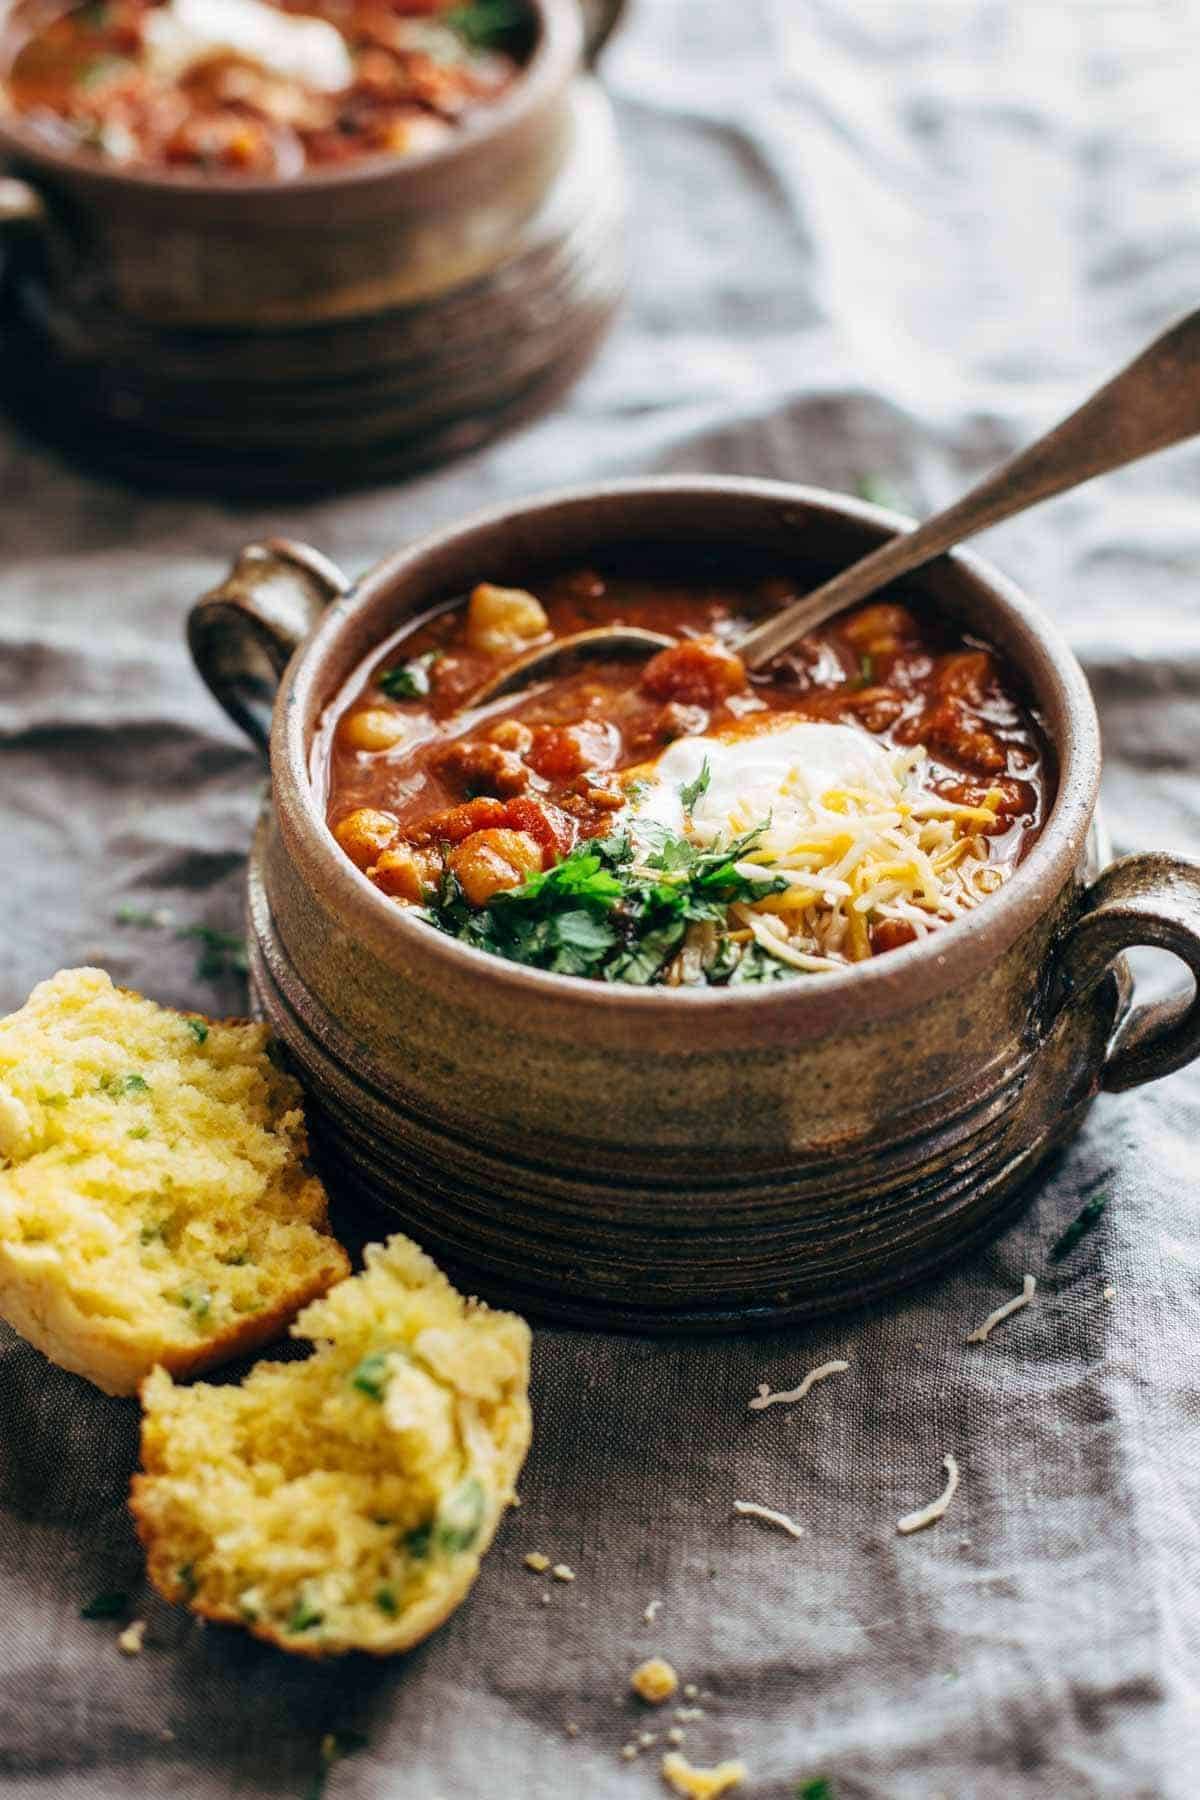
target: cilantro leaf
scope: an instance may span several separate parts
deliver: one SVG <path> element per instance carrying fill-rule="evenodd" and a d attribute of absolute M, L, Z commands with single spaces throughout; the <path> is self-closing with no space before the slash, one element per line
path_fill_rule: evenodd
<path fill-rule="evenodd" d="M 1106 1195 L 1094 1195 L 1084 1206 L 1078 1215 L 1055 1242 L 1050 1251 L 1050 1259 L 1057 1262 L 1063 1259 L 1074 1249 L 1081 1239 L 1097 1225 L 1108 1203 Z"/>
<path fill-rule="evenodd" d="M 122 1617 L 129 1610 L 129 1595 L 123 1591 L 106 1591 L 100 1593 L 80 1608 L 80 1617 L 86 1620 L 104 1620 Z"/>
<path fill-rule="evenodd" d="M 420 698 L 428 695 L 431 687 L 429 671 L 441 654 L 437 651 L 431 651 L 381 672 L 377 677 L 377 685 L 387 697 L 395 699 Z"/>
<path fill-rule="evenodd" d="M 705 756 L 700 771 L 694 780 L 681 786 L 679 792 L 684 809 L 690 814 L 699 800 L 708 790 L 711 783 L 711 772 L 709 760 Z"/>

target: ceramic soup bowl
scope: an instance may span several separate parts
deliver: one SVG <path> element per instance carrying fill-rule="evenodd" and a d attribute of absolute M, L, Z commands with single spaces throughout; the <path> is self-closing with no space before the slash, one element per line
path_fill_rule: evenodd
<path fill-rule="evenodd" d="M 482 580 L 535 585 L 537 569 L 640 543 L 710 552 L 733 567 L 749 549 L 790 564 L 844 566 L 907 521 L 830 493 L 757 481 L 688 478 L 626 483 L 507 506 L 440 533 L 384 561 L 351 587 L 317 552 L 279 541 L 247 549 L 229 580 L 194 609 L 189 632 L 199 669 L 232 715 L 266 748 L 268 721 L 272 787 L 249 872 L 250 959 L 256 1000 L 293 1057 L 312 1099 L 316 1141 L 340 1189 L 375 1201 L 484 1293 L 556 1318 L 643 1329 L 715 1327 L 808 1316 L 911 1282 L 999 1229 L 1034 1167 L 1075 1131 L 1100 1089 L 1125 1089 L 1177 1069 L 1200 1050 L 1198 1001 L 1132 1004 L 1122 951 L 1137 944 L 1164 947 L 1200 972 L 1200 867 L 1158 853 L 1129 857 L 1100 870 L 1094 819 L 1101 760 L 1097 719 L 1083 672 L 1054 628 L 1007 578 L 965 552 L 939 560 L 914 585 L 952 620 L 994 643 L 1021 675 L 1058 760 L 1057 795 L 1041 836 L 1006 886 L 945 930 L 847 971 L 759 988 L 625 989 L 514 966 L 438 933 L 385 899 L 339 850 L 327 828 L 309 762 L 319 718 L 356 666 L 404 621 Z"/>
<path fill-rule="evenodd" d="M 529 0 L 529 55 L 513 88 L 444 144 L 407 156 L 370 156 L 282 180 L 108 163 L 89 152 L 56 147 L 18 115 L 0 113 L 0 153 L 13 173 L 0 184 L 0 231 L 13 252 L 0 378 L 7 399 L 35 425 L 136 478 L 222 492 L 295 491 L 379 475 L 470 448 L 549 396 L 583 364 L 610 319 L 623 286 L 623 195 L 615 128 L 607 98 L 586 72 L 618 18 L 625 0 Z M 0 0 L 0 73 L 20 42 L 20 18 L 38 0 Z"/>

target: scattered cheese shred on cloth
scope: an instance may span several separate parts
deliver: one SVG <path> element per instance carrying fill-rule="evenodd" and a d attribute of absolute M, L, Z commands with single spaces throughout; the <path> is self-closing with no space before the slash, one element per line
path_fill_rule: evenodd
<path fill-rule="evenodd" d="M 691 1765 L 683 1755 L 675 1750 L 664 1756 L 661 1767 L 663 1778 L 672 1789 L 687 1800 L 715 1800 L 739 1786 L 747 1779 L 748 1773 L 745 1765 L 739 1761 L 726 1761 L 712 1768 L 701 1768 Z"/>
<path fill-rule="evenodd" d="M 734 1511 L 743 1516 L 755 1517 L 780 1528 L 796 1539 L 803 1535 L 804 1528 L 788 1515 L 753 1502 L 734 1500 Z"/>
<path fill-rule="evenodd" d="M 947 1474 L 946 1484 L 941 1494 L 926 1507 L 903 1517 L 897 1523 L 897 1532 L 906 1535 L 922 1529 L 936 1522 L 945 1514 L 959 1486 L 960 1474 L 956 1460 L 952 1454 L 947 1454 L 942 1461 Z"/>
<path fill-rule="evenodd" d="M 760 1384 L 757 1396 L 751 1399 L 748 1404 L 751 1410 L 763 1410 L 772 1405 L 796 1402 L 803 1399 L 813 1386 L 833 1375 L 847 1371 L 849 1367 L 848 1361 L 832 1360 L 809 1371 L 796 1388 L 786 1391 L 772 1392 L 766 1383 Z"/>
<path fill-rule="evenodd" d="M 1029 1305 L 1036 1292 L 1036 1279 L 1032 1274 L 1026 1273 L 1023 1279 L 1023 1285 L 1021 1294 L 997 1308 L 973 1331 L 969 1333 L 966 1342 L 972 1344 L 986 1342 L 991 1332 L 1011 1315 Z"/>

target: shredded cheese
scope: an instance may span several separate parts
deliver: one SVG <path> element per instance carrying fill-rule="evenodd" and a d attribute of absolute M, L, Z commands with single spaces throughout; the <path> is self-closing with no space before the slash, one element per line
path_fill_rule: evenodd
<path fill-rule="evenodd" d="M 783 1530 L 794 1538 L 800 1538 L 804 1533 L 804 1528 L 788 1515 L 753 1502 L 734 1500 L 734 1511 L 741 1515 L 758 1518 Z"/>
<path fill-rule="evenodd" d="M 933 791 L 929 754 L 924 747 L 888 748 L 859 727 L 780 719 L 769 733 L 679 740 L 649 766 L 649 794 L 632 803 L 630 825 L 636 847 L 648 850 L 661 827 L 677 830 L 703 848 L 717 848 L 757 829 L 756 841 L 734 865 L 739 875 L 764 889 L 760 898 L 748 897 L 730 907 L 728 925 L 769 956 L 805 974 L 835 970 L 872 956 L 872 928 L 885 922 L 903 926 L 917 939 L 972 909 L 1009 878 L 1013 865 L 990 845 L 1004 796 L 994 787 L 977 806 L 951 800 Z M 711 768 L 710 785 L 689 811 L 679 804 L 677 782 L 695 778 L 702 758 Z"/>
<path fill-rule="evenodd" d="M 946 1512 L 959 1486 L 960 1474 L 956 1460 L 952 1454 L 947 1454 L 942 1461 L 947 1474 L 946 1484 L 941 1494 L 927 1506 L 900 1519 L 896 1528 L 898 1533 L 905 1535 L 921 1530 L 939 1520 Z"/>
<path fill-rule="evenodd" d="M 847 1371 L 849 1367 L 848 1361 L 832 1360 L 809 1371 L 795 1389 L 773 1392 L 765 1382 L 759 1385 L 757 1396 L 751 1399 L 748 1404 L 751 1410 L 763 1410 L 772 1405 L 797 1402 L 803 1399 L 813 1386 L 833 1375 Z"/>
<path fill-rule="evenodd" d="M 1029 1305 L 1036 1292 L 1036 1280 L 1033 1275 L 1026 1273 L 1023 1279 L 1022 1293 L 1008 1302 L 996 1308 L 976 1329 L 969 1333 L 966 1340 L 968 1344 L 984 1343 L 995 1328 L 1013 1314 Z"/>
<path fill-rule="evenodd" d="M 562 1562 L 554 1565 L 551 1571 L 552 1578 L 560 1582 L 567 1583 L 573 1582 L 576 1578 L 575 1572 L 567 1565 Z"/>
<path fill-rule="evenodd" d="M 679 1751 L 671 1751 L 664 1756 L 661 1767 L 663 1778 L 672 1789 L 687 1800 L 715 1800 L 741 1785 L 747 1778 L 748 1771 L 742 1762 L 726 1761 L 712 1768 L 701 1768 L 691 1765 Z"/>
<path fill-rule="evenodd" d="M 655 1598 L 649 1601 L 643 1612 L 643 1620 L 648 1625 L 652 1624 L 663 1603 L 661 1599 Z"/>

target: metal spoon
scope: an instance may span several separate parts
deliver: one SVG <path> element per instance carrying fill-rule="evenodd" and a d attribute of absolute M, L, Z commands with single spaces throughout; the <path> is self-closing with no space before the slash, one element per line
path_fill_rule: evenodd
<path fill-rule="evenodd" d="M 734 647 L 749 670 L 758 670 L 827 620 L 974 535 L 1041 502 L 1200 432 L 1200 309 L 1172 326 L 1077 410 L 933 518 L 893 538 L 821 586 L 750 630 Z M 517 691 L 575 661 L 620 657 L 647 657 L 677 641 L 663 634 L 634 627 L 593 628 L 532 651 L 481 686 L 471 698 L 472 706 Z"/>

